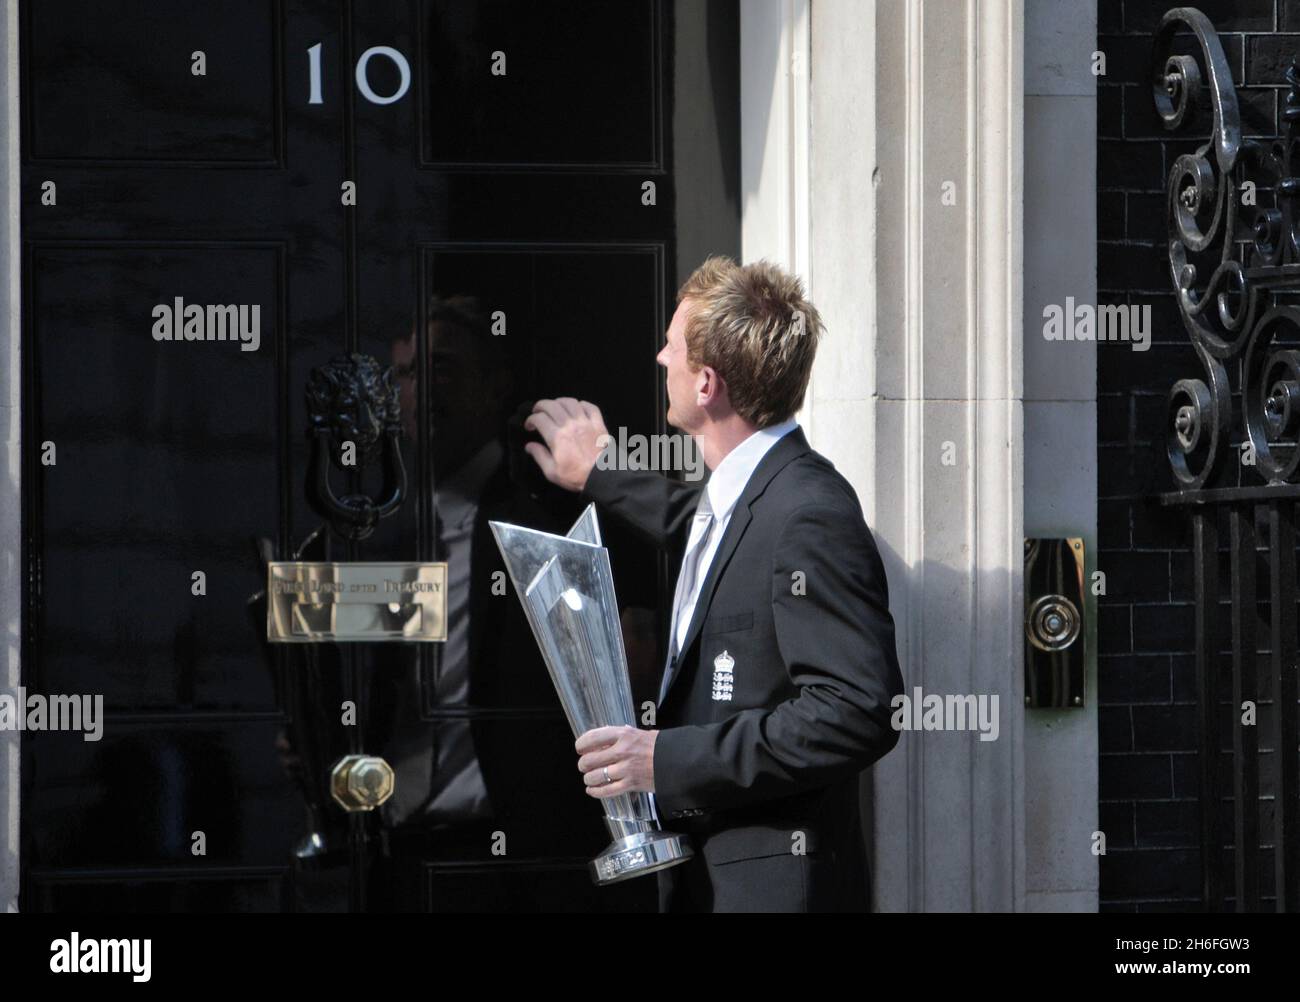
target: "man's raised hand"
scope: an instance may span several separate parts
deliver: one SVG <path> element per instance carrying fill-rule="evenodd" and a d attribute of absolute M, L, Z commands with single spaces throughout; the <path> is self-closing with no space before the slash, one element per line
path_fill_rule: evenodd
<path fill-rule="evenodd" d="M 571 491 L 580 491 L 585 487 L 589 474 L 604 449 L 609 438 L 600 410 L 594 404 L 569 397 L 536 401 L 532 412 L 524 422 L 524 429 L 537 431 L 546 443 L 529 442 L 524 447 L 550 482 Z"/>

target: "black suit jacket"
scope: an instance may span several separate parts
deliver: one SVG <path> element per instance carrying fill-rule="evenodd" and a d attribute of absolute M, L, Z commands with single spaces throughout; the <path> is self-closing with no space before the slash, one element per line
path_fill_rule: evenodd
<path fill-rule="evenodd" d="M 662 911 L 793 911 L 866 910 L 869 901 L 857 786 L 860 773 L 894 747 L 900 735 L 890 726 L 891 700 L 903 691 L 883 565 L 852 486 L 794 430 L 778 441 L 761 460 L 740 496 L 706 576 L 669 688 L 658 711 L 654 767 L 658 813 L 665 829 L 690 832 L 697 857 L 659 875 Z M 681 552 L 703 485 L 686 485 L 652 473 L 594 469 L 583 493 L 659 546 Z M 714 672 L 731 662 L 733 687 L 730 700 L 718 697 Z"/>

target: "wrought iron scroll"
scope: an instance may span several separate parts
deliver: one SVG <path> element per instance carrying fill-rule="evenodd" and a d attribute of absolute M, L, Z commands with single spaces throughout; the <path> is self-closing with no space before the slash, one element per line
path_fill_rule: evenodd
<path fill-rule="evenodd" d="M 1239 428 L 1254 450 L 1254 471 L 1268 484 L 1294 483 L 1300 462 L 1295 433 L 1300 426 L 1300 352 L 1279 342 L 1300 337 L 1300 309 L 1275 303 L 1275 293 L 1300 291 L 1300 222 L 1297 218 L 1297 122 L 1300 118 L 1300 70 L 1294 62 L 1286 74 L 1290 87 L 1283 115 L 1283 137 L 1270 144 L 1242 139 L 1240 113 L 1228 63 L 1212 23 L 1199 10 L 1183 7 L 1167 11 L 1156 33 L 1153 54 L 1153 99 L 1166 129 L 1174 132 L 1188 122 L 1207 89 L 1214 119 L 1209 137 L 1192 153 L 1177 157 L 1167 181 L 1168 254 L 1171 278 L 1183 321 L 1205 376 L 1178 380 L 1168 394 L 1167 454 L 1179 490 L 1198 490 L 1217 481 L 1232 448 L 1232 393 L 1235 382 L 1243 398 Z M 1261 195 L 1271 190 L 1272 207 L 1258 207 L 1244 229 L 1241 195 L 1249 181 Z M 1172 54 L 1175 36 L 1191 31 L 1201 55 Z"/>
<path fill-rule="evenodd" d="M 1221 777 L 1221 618 L 1219 563 L 1220 516 L 1226 513 L 1229 534 L 1232 656 L 1232 708 L 1255 705 L 1271 694 L 1272 711 L 1266 725 L 1232 727 L 1232 893 L 1238 911 L 1261 908 L 1260 732 L 1278 753 L 1271 800 L 1275 898 L 1278 911 L 1300 910 L 1300 717 L 1298 713 L 1296 511 L 1300 496 L 1300 309 L 1282 300 L 1300 293 L 1300 177 L 1300 66 L 1292 61 L 1279 139 L 1267 143 L 1242 139 L 1239 109 L 1227 61 L 1213 26 L 1201 12 L 1184 6 L 1167 12 L 1155 34 L 1152 71 L 1154 104 L 1168 131 L 1184 128 L 1208 93 L 1212 122 L 1208 139 L 1173 163 L 1166 185 L 1169 269 L 1184 326 L 1205 373 L 1175 382 L 1167 399 L 1167 452 L 1178 490 L 1161 496 L 1162 504 L 1185 506 L 1192 524 L 1200 850 L 1203 904 L 1212 911 L 1225 906 L 1224 839 L 1218 809 L 1228 791 Z M 1259 677 L 1257 644 L 1260 615 L 1256 583 L 1262 562 L 1268 567 L 1268 679 Z M 1242 462 L 1224 469 L 1238 442 L 1250 443 Z M 1195 37 L 1195 56 L 1172 52 L 1189 34 Z M 1234 415 L 1233 394 L 1240 393 L 1240 411 Z"/>

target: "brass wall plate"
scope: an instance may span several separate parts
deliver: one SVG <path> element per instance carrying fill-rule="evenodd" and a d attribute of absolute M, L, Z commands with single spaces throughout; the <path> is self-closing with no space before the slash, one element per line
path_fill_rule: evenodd
<path fill-rule="evenodd" d="M 1025 705 L 1032 708 L 1082 708 L 1085 700 L 1086 608 L 1084 593 L 1085 552 L 1082 538 L 1026 538 L 1025 543 L 1024 581 L 1025 585 Z"/>
<path fill-rule="evenodd" d="M 280 643 L 361 642 L 438 642 L 446 640 L 447 563 L 385 562 L 272 562 L 268 564 L 267 640 Z"/>

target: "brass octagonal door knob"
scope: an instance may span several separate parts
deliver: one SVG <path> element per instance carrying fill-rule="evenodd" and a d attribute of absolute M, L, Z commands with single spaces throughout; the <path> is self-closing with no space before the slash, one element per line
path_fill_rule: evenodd
<path fill-rule="evenodd" d="M 346 812 L 372 811 L 391 797 L 394 789 L 394 773 L 390 765 L 381 757 L 362 754 L 354 754 L 343 757 L 336 763 L 331 772 L 331 789 L 333 798 Z"/>

